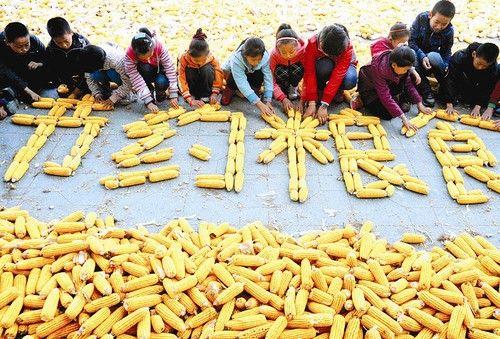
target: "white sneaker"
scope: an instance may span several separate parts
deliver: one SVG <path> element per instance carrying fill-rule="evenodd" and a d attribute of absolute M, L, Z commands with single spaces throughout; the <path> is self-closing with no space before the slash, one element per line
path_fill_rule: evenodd
<path fill-rule="evenodd" d="M 203 97 L 201 98 L 200 99 L 200 100 L 206 103 L 210 102 L 210 98 L 208 97 Z"/>
<path fill-rule="evenodd" d="M 124 106 L 130 105 L 132 103 L 137 101 L 137 97 L 135 93 L 129 93 L 127 96 L 119 101 L 118 104 Z"/>
<path fill-rule="evenodd" d="M 291 100 L 295 100 L 299 97 L 298 88 L 296 87 L 290 86 L 288 94 L 288 98 Z"/>

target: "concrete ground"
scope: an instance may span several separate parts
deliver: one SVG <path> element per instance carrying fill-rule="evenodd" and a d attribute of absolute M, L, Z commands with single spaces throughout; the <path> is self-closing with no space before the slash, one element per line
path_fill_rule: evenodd
<path fill-rule="evenodd" d="M 0 189 L 0 205 L 9 206 L 20 205 L 42 221 L 57 218 L 79 209 L 114 215 L 120 227 L 130 227 L 142 224 L 154 230 L 172 218 L 188 217 L 195 226 L 199 220 L 214 222 L 229 222 L 238 227 L 256 220 L 294 235 L 331 226 L 373 220 L 378 234 L 394 242 L 405 231 L 417 231 L 425 233 L 434 241 L 447 234 L 452 235 L 464 230 L 476 232 L 489 236 L 496 245 L 500 245 L 499 233 L 500 215 L 499 196 L 484 185 L 464 174 L 467 189 L 480 188 L 490 197 L 489 203 L 473 206 L 461 206 L 449 197 L 440 167 L 427 143 L 426 131 L 435 125 L 435 119 L 414 137 L 407 139 L 399 133 L 400 121 L 384 122 L 393 151 L 398 157 L 387 165 L 406 163 L 412 175 L 427 181 L 430 187 L 430 195 L 422 196 L 399 188 L 391 199 L 361 200 L 347 193 L 342 180 L 337 154 L 332 140 L 325 142 L 336 157 L 334 164 L 322 165 L 307 155 L 307 182 L 309 189 L 309 199 L 304 203 L 296 203 L 289 200 L 288 187 L 287 155 L 285 151 L 269 164 L 265 165 L 256 162 L 257 155 L 269 145 L 270 141 L 253 139 L 254 131 L 267 126 L 254 107 L 236 98 L 229 110 L 245 112 L 248 119 L 246 134 L 245 183 L 241 193 L 201 189 L 194 186 L 195 174 L 224 173 L 227 149 L 228 123 L 197 123 L 177 128 L 177 135 L 165 141 L 161 147 L 174 147 L 174 157 L 164 164 L 179 164 L 181 169 L 180 177 L 170 181 L 108 191 L 98 184 L 99 178 L 119 172 L 109 155 L 132 142 L 122 131 L 121 125 L 141 119 L 145 109 L 139 104 L 118 108 L 113 112 L 101 114 L 110 118 L 109 126 L 104 127 L 73 177 L 62 178 L 45 175 L 42 171 L 42 162 L 51 160 L 61 163 L 64 156 L 68 154 L 81 129 L 58 128 L 32 162 L 29 171 L 21 181 L 14 184 L 4 183 Z M 35 128 L 14 125 L 7 119 L 0 123 L 0 172 L 3 174 L 17 150 L 26 143 Z M 460 129 L 471 128 L 481 137 L 492 152 L 500 159 L 499 133 L 456 124 Z M 188 155 L 188 149 L 192 143 L 200 143 L 213 149 L 213 157 L 207 162 L 200 161 Z M 25 113 L 46 114 L 45 110 L 28 109 Z M 367 143 L 357 142 L 361 149 L 373 148 Z M 157 165 L 141 165 L 133 170 L 150 168 Z M 362 174 L 364 182 L 376 180 Z"/>

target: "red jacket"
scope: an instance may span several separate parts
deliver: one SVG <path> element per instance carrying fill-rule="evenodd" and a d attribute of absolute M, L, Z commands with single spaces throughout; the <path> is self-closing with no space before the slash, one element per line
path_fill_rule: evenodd
<path fill-rule="evenodd" d="M 316 60 L 328 56 L 326 55 L 318 49 L 317 35 L 313 35 L 308 41 L 305 53 L 304 62 L 304 77 L 302 95 L 302 99 L 305 101 L 318 101 L 318 89 L 316 75 Z M 335 64 L 335 66 L 331 74 L 330 79 L 323 93 L 323 97 L 319 100 L 329 103 L 332 101 L 341 85 L 351 63 L 356 66 L 357 61 L 354 55 L 354 50 L 352 45 L 350 42 L 345 51 L 336 57 L 331 57 Z"/>
<path fill-rule="evenodd" d="M 393 50 L 393 47 L 388 37 L 384 37 L 379 39 L 378 39 L 370 45 L 370 49 L 372 58 L 382 52 L 389 50 Z"/>
<path fill-rule="evenodd" d="M 295 57 L 289 60 L 283 58 L 276 47 L 272 50 L 270 60 L 270 67 L 273 74 L 273 88 L 274 98 L 280 102 L 286 98 L 286 94 L 282 91 L 280 87 L 276 82 L 274 75 L 276 67 L 279 65 L 287 65 L 299 63 L 304 63 L 304 58 L 306 46 L 306 42 L 302 39 L 298 40 L 300 46 Z"/>

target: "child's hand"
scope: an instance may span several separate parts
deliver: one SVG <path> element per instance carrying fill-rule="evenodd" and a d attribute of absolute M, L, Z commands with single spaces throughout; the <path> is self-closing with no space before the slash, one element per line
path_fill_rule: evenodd
<path fill-rule="evenodd" d="M 195 108 L 199 108 L 203 107 L 205 103 L 203 101 L 199 100 L 192 99 L 189 103 L 190 107 Z"/>
<path fill-rule="evenodd" d="M 422 63 L 423 67 L 427 70 L 431 69 L 432 67 L 430 63 L 430 61 L 428 57 L 424 57 L 422 61 Z"/>
<path fill-rule="evenodd" d="M 302 114 L 304 110 L 304 104 L 302 100 L 301 100 L 295 104 L 295 110 L 301 113 Z"/>
<path fill-rule="evenodd" d="M 421 83 L 421 78 L 417 71 L 414 69 L 412 69 L 412 74 L 414 75 L 415 79 L 415 84 L 418 85 Z"/>
<path fill-rule="evenodd" d="M 112 107 L 110 108 L 114 107 L 114 102 L 112 100 L 108 99 L 103 101 L 102 100 L 102 104 L 108 107 Z"/>
<path fill-rule="evenodd" d="M 104 98 L 105 97 L 101 94 L 99 93 L 95 95 L 94 94 L 95 101 L 99 102 L 103 100 Z"/>
<path fill-rule="evenodd" d="M 30 96 L 33 101 L 38 101 L 40 100 L 40 96 L 36 93 L 31 90 L 31 89 L 27 87 L 24 89 L 26 93 Z"/>
<path fill-rule="evenodd" d="M 407 120 L 405 120 L 407 119 L 403 120 L 403 125 L 409 130 L 414 130 L 412 131 L 417 132 L 418 128 Z"/>
<path fill-rule="evenodd" d="M 303 117 L 305 118 L 310 116 L 314 116 L 316 113 L 316 104 L 313 102 L 312 104 L 311 102 L 307 104 L 307 108 L 306 109 Z"/>
<path fill-rule="evenodd" d="M 275 114 L 274 109 L 267 104 L 265 104 L 261 101 L 260 101 L 255 105 L 258 107 L 262 114 L 270 116 L 274 114 Z"/>
<path fill-rule="evenodd" d="M 152 102 L 151 102 L 145 106 L 151 111 L 149 112 L 155 113 L 159 111 L 159 109 L 157 105 L 156 105 Z"/>
<path fill-rule="evenodd" d="M 283 110 L 285 113 L 293 109 L 293 104 L 288 98 L 284 98 L 282 102 Z"/>
<path fill-rule="evenodd" d="M 212 95 L 211 93 L 210 99 L 210 103 L 211 105 L 215 105 L 219 103 L 218 96 L 217 94 L 213 93 Z"/>
<path fill-rule="evenodd" d="M 0 120 L 2 120 L 7 117 L 7 113 L 3 107 L 0 107 Z"/>
<path fill-rule="evenodd" d="M 29 61 L 28 67 L 30 70 L 34 70 L 38 68 L 43 66 L 43 63 L 39 63 L 32 61 L 30 63 Z"/>
<path fill-rule="evenodd" d="M 445 112 L 449 115 L 455 114 L 454 113 L 454 107 L 452 103 L 448 103 L 446 104 L 446 108 Z"/>
<path fill-rule="evenodd" d="M 417 105 L 418 108 L 420 112 L 421 112 L 428 115 L 432 113 L 432 112 L 431 108 L 427 107 L 421 102 L 420 101 Z"/>
<path fill-rule="evenodd" d="M 316 114 L 316 117 L 320 122 L 322 124 L 326 123 L 328 120 L 328 114 L 327 107 L 321 106 L 318 110 Z"/>
<path fill-rule="evenodd" d="M 470 115 L 475 118 L 479 118 L 480 114 L 480 108 L 482 108 L 478 105 L 475 105 L 473 109 L 471 110 Z"/>
<path fill-rule="evenodd" d="M 497 120 L 493 123 L 495 124 L 495 128 L 498 130 L 500 130 L 500 120 Z"/>
<path fill-rule="evenodd" d="M 177 98 L 173 98 L 171 99 L 170 100 L 170 105 L 176 109 L 180 107 L 179 106 Z"/>
<path fill-rule="evenodd" d="M 488 107 L 483 113 L 482 117 L 480 118 L 483 120 L 490 120 L 493 114 L 493 109 L 492 107 Z"/>

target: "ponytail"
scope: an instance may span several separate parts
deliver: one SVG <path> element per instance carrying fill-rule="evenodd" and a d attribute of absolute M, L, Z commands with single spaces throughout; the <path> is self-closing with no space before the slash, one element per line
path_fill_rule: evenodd
<path fill-rule="evenodd" d="M 208 55 L 209 51 L 209 46 L 207 42 L 206 43 L 207 36 L 202 30 L 202 28 L 199 28 L 196 32 L 192 39 L 189 46 L 188 53 L 193 57 L 199 57 Z"/>

